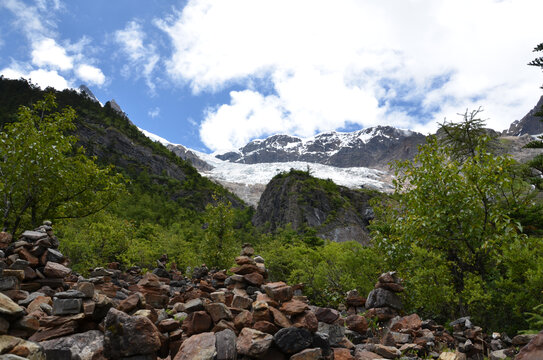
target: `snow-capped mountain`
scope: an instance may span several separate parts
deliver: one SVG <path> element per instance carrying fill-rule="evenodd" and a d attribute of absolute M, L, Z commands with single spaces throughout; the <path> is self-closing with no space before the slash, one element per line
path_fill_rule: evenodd
<path fill-rule="evenodd" d="M 388 163 L 395 160 L 411 159 L 416 153 L 418 145 L 425 142 L 426 137 L 422 134 L 407 130 L 403 130 L 388 126 L 378 126 L 348 133 L 334 132 L 322 133 L 310 138 L 304 139 L 287 135 L 275 135 L 263 140 L 256 140 L 252 141 L 237 151 L 216 155 L 219 159 L 236 163 L 251 164 L 302 161 L 344 168 L 353 167 L 363 167 L 386 168 Z"/>
<path fill-rule="evenodd" d="M 172 143 L 163 138 L 140 128 L 142 133 L 151 139 L 161 143 L 182 158 L 189 161 L 199 170 L 202 175 L 220 183 L 248 203 L 256 206 L 266 184 L 278 173 L 287 172 L 291 169 L 304 170 L 309 170 L 312 175 L 318 178 L 333 180 L 337 184 L 352 188 L 359 188 L 364 187 L 386 191 L 391 191 L 391 177 L 388 172 L 364 167 L 338 167 L 305 161 L 284 161 L 249 164 L 245 163 L 237 163 L 219 159 L 211 154 L 207 154 L 186 148 L 182 145 Z M 365 140 L 370 139 L 367 133 Z"/>

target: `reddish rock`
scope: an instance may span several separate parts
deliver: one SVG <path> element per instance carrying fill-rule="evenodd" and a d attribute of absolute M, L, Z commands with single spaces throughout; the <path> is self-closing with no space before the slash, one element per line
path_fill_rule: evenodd
<path fill-rule="evenodd" d="M 236 329 L 240 330 L 245 327 L 250 327 L 253 323 L 253 318 L 252 313 L 246 310 L 244 310 L 237 315 L 234 320 L 234 324 L 236 328 Z"/>
<path fill-rule="evenodd" d="M 230 269 L 231 272 L 240 275 L 244 275 L 256 272 L 261 272 L 260 268 L 257 266 L 253 264 L 245 264 L 240 266 L 234 267 Z"/>
<path fill-rule="evenodd" d="M 27 307 L 27 312 L 32 312 L 40 309 L 40 305 L 42 304 L 46 304 L 50 306 L 54 305 L 53 304 L 51 297 L 45 296 L 37 296 Z"/>
<path fill-rule="evenodd" d="M 235 308 L 244 309 L 248 309 L 251 305 L 253 301 L 248 297 L 238 295 L 234 295 L 231 306 Z"/>
<path fill-rule="evenodd" d="M 333 351 L 334 356 L 333 359 L 336 360 L 355 360 L 355 359 L 352 355 L 349 349 L 343 348 L 334 348 Z"/>
<path fill-rule="evenodd" d="M 293 291 L 291 287 L 287 285 L 283 282 L 272 282 L 262 286 L 267 295 L 272 299 L 279 302 L 285 302 L 291 300 L 293 295 Z"/>
<path fill-rule="evenodd" d="M 361 334 L 365 334 L 368 328 L 368 324 L 366 318 L 362 316 L 358 315 L 350 315 L 345 319 L 347 328 L 350 330 L 355 331 Z"/>
<path fill-rule="evenodd" d="M 221 303 L 212 303 L 207 305 L 206 304 L 205 308 L 210 315 L 213 321 L 216 323 L 223 319 L 228 320 L 234 319 L 231 312 L 225 304 Z"/>
<path fill-rule="evenodd" d="M 285 316 L 282 312 L 275 308 L 270 306 L 269 310 L 273 318 L 273 322 L 278 326 L 284 328 L 291 327 L 292 325 L 291 321 Z"/>
<path fill-rule="evenodd" d="M 376 282 L 375 288 L 381 288 L 389 290 L 393 292 L 403 292 L 404 290 L 403 286 L 399 284 L 395 283 L 382 283 L 378 282 L 377 284 Z"/>
<path fill-rule="evenodd" d="M 35 256 L 30 253 L 27 249 L 23 247 L 18 249 L 17 252 L 19 255 L 19 257 L 27 261 L 28 261 L 30 266 L 35 267 L 39 265 L 39 261 L 38 257 Z"/>
<path fill-rule="evenodd" d="M 117 308 L 117 309 L 126 313 L 130 313 L 138 308 L 138 304 L 139 306 L 141 304 L 141 300 L 139 295 L 137 294 L 132 294 L 120 302 Z"/>
<path fill-rule="evenodd" d="M 213 326 L 213 322 L 210 316 L 204 311 L 196 311 L 189 314 L 182 324 L 182 328 L 184 332 L 188 335 L 196 334 L 206 332 L 210 330 Z"/>
<path fill-rule="evenodd" d="M 215 344 L 215 333 L 207 332 L 192 336 L 183 342 L 177 353 L 174 358 L 174 360 L 213 360 L 215 353 L 216 349 Z"/>
<path fill-rule="evenodd" d="M 358 349 L 355 351 L 354 358 L 356 360 L 374 360 L 378 359 L 380 360 L 383 358 L 382 356 L 372 352 L 366 350 Z"/>
<path fill-rule="evenodd" d="M 273 336 L 253 329 L 247 328 L 243 328 L 239 335 L 237 339 L 236 346 L 237 351 L 239 355 L 245 355 L 255 357 L 259 357 L 267 352 L 271 345 L 273 340 Z"/>
<path fill-rule="evenodd" d="M 315 310 L 315 314 L 319 322 L 322 322 L 330 324 L 334 323 L 339 317 L 340 315 L 338 311 L 333 309 L 327 308 L 322 308 L 320 307 Z"/>
<path fill-rule="evenodd" d="M 54 262 L 48 261 L 46 265 L 45 264 L 44 272 L 45 276 L 53 278 L 63 278 L 71 274 L 71 269 L 68 268 L 60 264 Z"/>
<path fill-rule="evenodd" d="M 398 315 L 397 311 L 391 308 L 386 307 L 384 308 L 372 308 L 367 311 L 364 315 L 366 318 L 373 318 L 377 317 L 378 320 L 382 322 L 387 321 L 393 318 Z"/>
<path fill-rule="evenodd" d="M 534 336 L 526 346 L 524 346 L 515 358 L 515 360 L 538 360 L 543 359 L 543 331 L 541 331 L 535 337 Z"/>
<path fill-rule="evenodd" d="M 256 263 L 253 259 L 247 256 L 239 256 L 235 258 L 235 261 L 238 266 L 239 265 L 251 264 L 255 265 Z"/>
<path fill-rule="evenodd" d="M 418 315 L 416 314 L 413 314 L 403 317 L 398 321 L 392 325 L 391 329 L 392 331 L 409 330 L 415 330 L 419 329 L 422 325 L 422 321 Z"/>
<path fill-rule="evenodd" d="M 359 295 L 358 291 L 354 290 L 352 290 L 347 293 L 346 302 L 347 306 L 358 307 L 364 307 L 366 302 L 365 298 Z"/>
<path fill-rule="evenodd" d="M 9 246 L 12 241 L 12 236 L 10 233 L 6 232 L 0 232 L 0 250 L 4 250 L 5 249 Z"/>
<path fill-rule="evenodd" d="M 274 334 L 278 331 L 278 328 L 273 323 L 266 321 L 257 321 L 253 326 L 254 329 L 259 331 L 273 335 Z"/>
<path fill-rule="evenodd" d="M 315 315 L 312 311 L 306 311 L 306 312 L 291 317 L 292 322 L 294 327 L 304 328 L 307 329 L 312 332 L 316 332 L 318 329 L 318 321 Z"/>
<path fill-rule="evenodd" d="M 305 303 L 301 301 L 297 300 L 292 300 L 282 304 L 280 310 L 284 313 L 291 316 L 294 315 L 300 314 L 304 312 L 309 309 L 309 306 Z"/>
<path fill-rule="evenodd" d="M 180 324 L 177 320 L 170 318 L 162 320 L 156 325 L 161 333 L 170 332 L 174 331 L 180 328 Z"/>
<path fill-rule="evenodd" d="M 253 273 L 247 274 L 243 276 L 245 281 L 254 286 L 260 286 L 264 281 L 264 277 L 259 273 L 255 272 Z"/>

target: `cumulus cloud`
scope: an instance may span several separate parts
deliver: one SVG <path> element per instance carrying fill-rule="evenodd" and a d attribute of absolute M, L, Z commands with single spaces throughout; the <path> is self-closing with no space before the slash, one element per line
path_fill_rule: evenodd
<path fill-rule="evenodd" d="M 17 79 L 23 78 L 28 80 L 44 89 L 48 87 L 52 87 L 58 90 L 63 90 L 72 87 L 70 83 L 55 70 L 48 70 L 40 69 L 28 71 L 21 70 L 14 67 L 11 67 L 0 70 L 0 74 L 1 74 L 8 78 Z"/>
<path fill-rule="evenodd" d="M 141 73 L 145 79 L 147 85 L 152 92 L 155 88 L 155 83 L 153 79 L 152 74 L 160 58 L 157 52 L 155 45 L 151 43 L 145 44 L 146 36 L 140 24 L 136 21 L 130 21 L 124 29 L 116 31 L 114 35 L 115 41 L 121 45 L 123 52 L 128 56 L 129 64 L 123 68 L 123 76 L 128 77 L 132 76 L 137 78 Z"/>
<path fill-rule="evenodd" d="M 2 0 L 0 5 L 12 13 L 14 27 L 24 34 L 29 44 L 30 50 L 30 63 L 16 63 L 9 67 L 2 70 L 2 74 L 7 77 L 23 78 L 32 78 L 32 82 L 44 87 L 51 86 L 59 90 L 69 87 L 72 81 L 67 79 L 75 76 L 84 81 L 99 86 L 105 84 L 105 76 L 99 68 L 89 64 L 95 61 L 85 55 L 85 51 L 91 41 L 85 37 L 74 43 L 68 40 L 58 41 L 58 35 L 56 31 L 55 13 L 62 9 L 63 5 L 57 0 L 36 0 L 33 6 L 19 0 Z"/>
<path fill-rule="evenodd" d="M 50 66 L 62 70 L 68 70 L 73 68 L 73 58 L 67 55 L 65 49 L 57 44 L 55 40 L 50 38 L 44 38 L 34 44 L 32 52 L 32 63 L 38 66 Z"/>
<path fill-rule="evenodd" d="M 75 72 L 78 78 L 90 84 L 95 85 L 103 85 L 105 81 L 105 76 L 102 71 L 98 68 L 94 66 L 86 64 L 82 64 L 77 67 Z"/>
<path fill-rule="evenodd" d="M 540 80 L 526 64 L 533 56 L 531 49 L 541 41 L 538 26 L 543 4 L 540 0 L 482 0 L 475 2 L 467 0 L 394 0 L 383 2 L 367 0 L 339 0 L 333 3 L 322 0 L 235 0 L 227 2 L 208 0 L 190 0 L 181 12 L 156 23 L 170 36 L 175 51 L 167 63 L 168 72 L 172 78 L 190 85 L 194 93 L 221 91 L 233 85 L 246 89 L 230 92 L 230 102 L 208 109 L 201 124 L 200 134 L 203 142 L 212 150 L 239 147 L 251 139 L 279 132 L 288 132 L 303 136 L 355 124 L 361 127 L 386 124 L 433 132 L 436 120 L 455 120 L 456 114 L 470 108 L 484 107 L 491 127 L 501 130 L 532 107 L 537 99 Z M 265 89 L 257 84 L 270 84 Z"/>

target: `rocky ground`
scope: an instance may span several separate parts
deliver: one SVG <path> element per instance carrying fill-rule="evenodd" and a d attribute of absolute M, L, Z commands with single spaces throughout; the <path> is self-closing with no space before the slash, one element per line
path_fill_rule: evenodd
<path fill-rule="evenodd" d="M 160 258 L 153 272 L 144 274 L 136 267 L 121 272 L 116 264 L 93 270 L 88 278 L 73 273 L 66 258 L 58 250 L 58 242 L 49 222 L 37 229 L 24 232 L 18 240 L 5 233 L 0 235 L 0 359 L 69 359 L 88 360 L 111 359 L 152 360 L 160 359 L 181 360 L 276 359 L 309 360 L 313 359 L 358 360 L 385 359 L 438 359 L 443 360 L 484 359 L 543 359 L 543 332 L 537 335 L 521 335 L 510 338 L 505 334 L 485 334 L 466 317 L 451 322 L 452 333 L 432 320 L 423 320 L 416 314 L 404 315 L 398 293 L 404 289 L 393 272 L 381 274 L 372 292 L 365 299 L 354 290 L 348 293 L 340 310 L 312 306 L 302 294 L 302 286 L 290 286 L 282 282 L 268 282 L 264 259 L 255 255 L 251 245 L 245 245 L 236 260 L 237 266 L 227 271 L 210 271 L 204 266 L 195 269 L 190 279 L 174 268 L 166 270 L 167 257 Z"/>

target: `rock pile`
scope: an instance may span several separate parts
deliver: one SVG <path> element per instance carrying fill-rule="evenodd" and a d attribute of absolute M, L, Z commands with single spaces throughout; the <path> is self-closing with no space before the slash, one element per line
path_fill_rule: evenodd
<path fill-rule="evenodd" d="M 58 242 L 48 222 L 36 230 L 24 232 L 15 242 L 8 234 L 0 233 L 0 287 L 0 359 L 68 359 L 89 360 L 112 359 L 150 360 L 163 359 L 175 360 L 284 359 L 300 360 L 323 359 L 410 359 L 431 358 L 443 360 L 482 359 L 484 354 L 494 360 L 515 356 L 515 346 L 522 346 L 533 340 L 525 349 L 540 352 L 541 336 L 517 336 L 511 340 L 504 334 L 485 335 L 465 317 L 450 324 L 453 329 L 452 335 L 432 320 L 423 320 L 416 314 L 399 316 L 402 306 L 398 293 L 404 290 L 394 272 L 384 273 L 366 299 L 353 290 L 347 294 L 344 307 L 340 310 L 311 306 L 298 287 L 290 286 L 283 282 L 269 282 L 263 258 L 254 255 L 254 249 L 248 244 L 244 245 L 234 267 L 226 271 L 209 270 L 205 265 L 194 269 L 192 278 L 184 277 L 177 269 L 166 270 L 167 257 L 163 255 L 152 272 L 144 274 L 136 266 L 122 273 L 114 262 L 106 268 L 94 268 L 87 278 L 71 273 L 68 261 L 58 250 Z"/>

